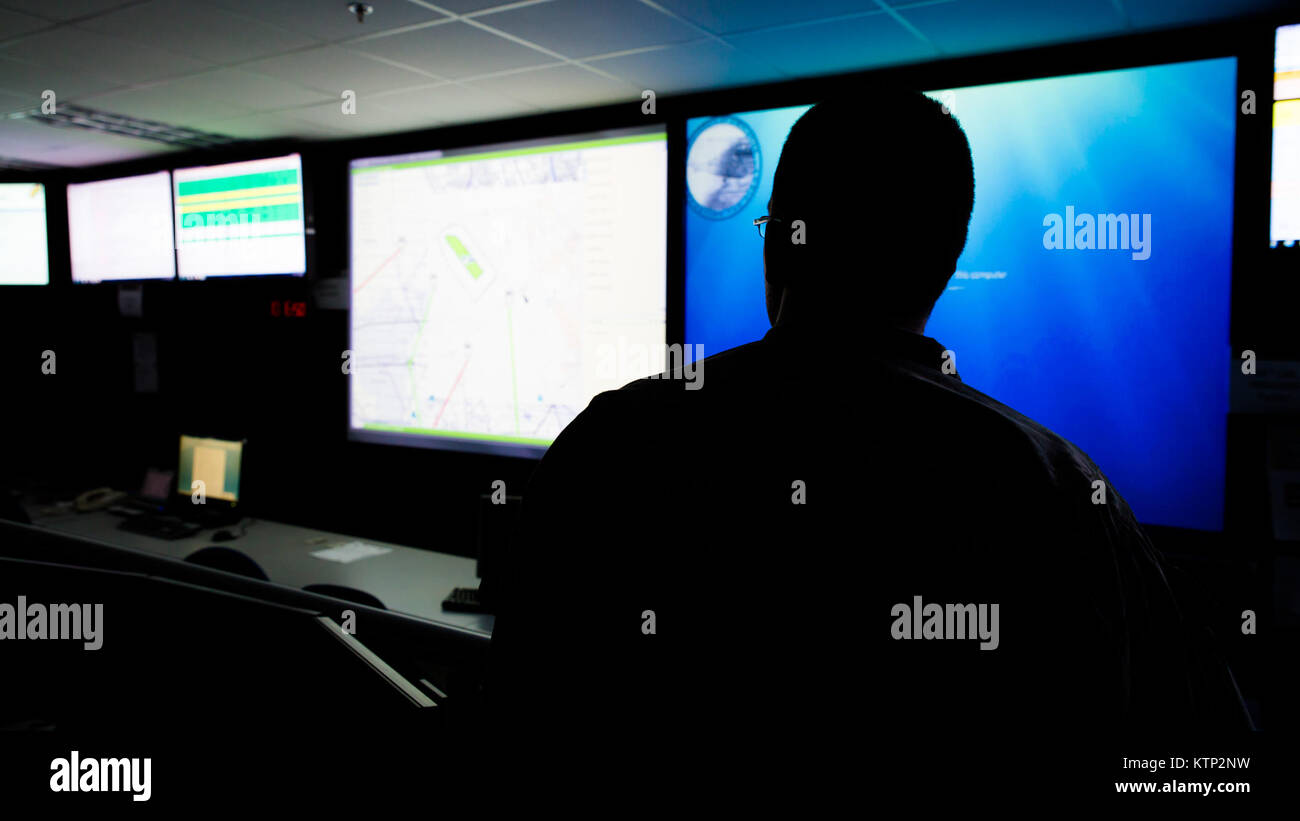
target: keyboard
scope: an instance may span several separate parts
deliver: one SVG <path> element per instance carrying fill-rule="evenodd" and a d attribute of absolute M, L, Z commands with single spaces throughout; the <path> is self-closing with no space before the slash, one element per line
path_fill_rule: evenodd
<path fill-rule="evenodd" d="M 200 525 L 171 516 L 145 514 L 125 519 L 119 523 L 118 529 L 125 531 L 167 540 L 172 540 L 190 537 L 196 534 L 202 529 Z"/>
<path fill-rule="evenodd" d="M 442 610 L 449 612 L 474 613 L 491 613 L 493 609 L 480 599 L 479 588 L 464 588 L 458 587 L 453 589 L 451 593 L 442 603 Z"/>

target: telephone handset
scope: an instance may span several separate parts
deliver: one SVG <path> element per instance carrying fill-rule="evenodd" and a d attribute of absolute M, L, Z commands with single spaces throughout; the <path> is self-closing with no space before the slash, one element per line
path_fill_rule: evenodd
<path fill-rule="evenodd" d="M 77 496 L 75 503 L 76 509 L 80 512 L 91 512 L 100 510 L 124 498 L 127 494 L 108 487 L 102 487 L 87 491 Z"/>

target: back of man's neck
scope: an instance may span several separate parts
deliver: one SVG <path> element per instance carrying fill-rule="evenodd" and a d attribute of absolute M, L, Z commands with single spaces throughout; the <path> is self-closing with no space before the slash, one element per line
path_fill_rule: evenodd
<path fill-rule="evenodd" d="M 783 296 L 773 327 L 815 330 L 822 333 L 833 332 L 837 327 L 848 333 L 859 333 L 869 330 L 899 330 L 923 336 L 929 318 L 911 319 L 876 317 L 865 313 L 855 314 L 851 311 L 839 310 L 819 311 L 813 310 L 786 291 Z"/>

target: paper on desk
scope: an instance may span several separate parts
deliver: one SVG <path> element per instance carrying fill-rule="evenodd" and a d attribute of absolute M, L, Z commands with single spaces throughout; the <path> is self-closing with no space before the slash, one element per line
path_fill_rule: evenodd
<path fill-rule="evenodd" d="M 356 541 L 352 541 L 323 550 L 315 551 L 310 554 L 323 560 L 347 563 L 391 552 L 392 548 Z"/>

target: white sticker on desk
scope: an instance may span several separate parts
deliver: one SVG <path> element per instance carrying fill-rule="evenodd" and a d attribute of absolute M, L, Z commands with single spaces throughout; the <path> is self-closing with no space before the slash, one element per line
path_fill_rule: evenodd
<path fill-rule="evenodd" d="M 353 541 L 323 550 L 312 552 L 311 555 L 324 560 L 347 563 L 391 552 L 392 548 L 357 541 Z"/>

